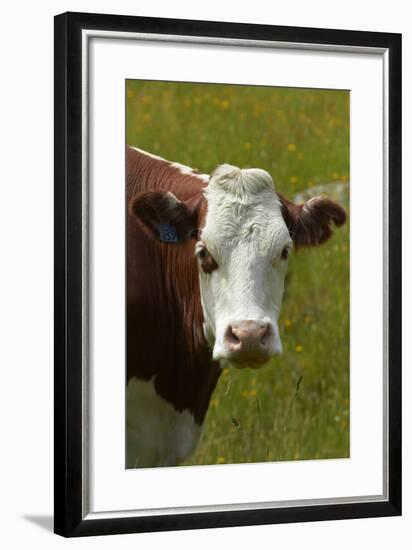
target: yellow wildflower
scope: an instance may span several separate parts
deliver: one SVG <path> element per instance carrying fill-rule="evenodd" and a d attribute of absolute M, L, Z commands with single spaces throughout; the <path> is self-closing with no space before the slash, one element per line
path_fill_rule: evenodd
<path fill-rule="evenodd" d="M 217 460 L 218 464 L 224 464 L 225 462 L 225 457 L 221 456 L 219 456 Z"/>
<path fill-rule="evenodd" d="M 227 99 L 225 99 L 222 101 L 220 106 L 223 111 L 227 110 L 230 104 L 229 100 Z"/>
<path fill-rule="evenodd" d="M 303 351 L 303 346 L 300 344 L 298 344 L 297 346 L 296 344 L 295 350 L 298 354 L 299 353 Z"/>
<path fill-rule="evenodd" d="M 291 143 L 287 145 L 287 150 L 291 152 L 297 151 L 296 150 L 296 145 L 293 143 Z"/>
<path fill-rule="evenodd" d="M 292 321 L 288 319 L 285 319 L 284 324 L 285 328 L 287 328 L 291 327 L 292 323 Z"/>

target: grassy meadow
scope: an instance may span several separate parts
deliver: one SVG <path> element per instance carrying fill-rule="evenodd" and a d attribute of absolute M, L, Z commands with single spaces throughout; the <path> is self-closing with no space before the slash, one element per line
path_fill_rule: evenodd
<path fill-rule="evenodd" d="M 206 419 L 203 437 L 195 453 L 185 464 L 212 464 L 349 457 L 349 222 L 328 242 L 319 247 L 300 251 L 291 255 L 284 300 L 279 322 L 284 354 L 262 370 L 225 370 L 214 393 Z M 342 91 L 137 81 L 128 80 L 126 87 L 127 113 L 127 143 L 174 161 L 186 164 L 207 173 L 223 162 L 245 167 L 261 167 L 271 174 L 278 190 L 291 199 L 297 193 L 318 185 L 341 181 L 344 188 L 349 179 L 349 92 Z"/>

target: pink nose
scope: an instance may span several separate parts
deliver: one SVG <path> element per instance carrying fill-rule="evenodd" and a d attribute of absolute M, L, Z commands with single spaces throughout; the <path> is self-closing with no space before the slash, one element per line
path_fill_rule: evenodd
<path fill-rule="evenodd" d="M 263 363 L 269 358 L 271 345 L 273 337 L 272 327 L 269 323 L 250 320 L 235 322 L 228 326 L 225 332 L 224 341 L 226 349 L 228 353 L 228 358 L 237 362 L 245 362 L 250 361 L 259 363 Z"/>

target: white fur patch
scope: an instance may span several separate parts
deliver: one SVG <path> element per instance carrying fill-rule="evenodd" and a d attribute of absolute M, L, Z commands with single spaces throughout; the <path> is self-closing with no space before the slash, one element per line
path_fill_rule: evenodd
<path fill-rule="evenodd" d="M 271 176 L 262 169 L 241 169 L 227 164 L 219 167 L 213 172 L 205 194 L 208 204 L 207 216 L 201 237 L 218 266 L 211 274 L 200 272 L 201 297 L 205 323 L 204 327 L 205 335 L 210 344 L 214 346 L 213 359 L 220 360 L 227 358 L 224 339 L 225 331 L 231 323 L 246 320 L 253 320 L 269 323 L 272 329 L 273 339 L 271 351 L 272 355 L 280 353 L 282 349 L 277 322 L 282 301 L 287 263 L 281 256 L 283 248 L 291 245 L 291 239 L 282 215 L 280 202 L 275 191 Z"/>
<path fill-rule="evenodd" d="M 169 466 L 174 466 L 183 461 L 192 453 L 197 444 L 201 434 L 202 427 L 196 423 L 192 414 L 187 410 L 179 412 L 168 402 L 156 393 L 153 380 L 144 381 L 134 377 L 127 384 L 127 403 L 126 468 Z"/>
<path fill-rule="evenodd" d="M 178 163 L 172 163 L 171 165 L 172 167 L 177 169 L 181 173 L 185 175 L 195 176 L 205 182 L 209 182 L 209 175 L 205 174 L 201 174 L 194 171 L 192 168 L 182 164 Z"/>
<path fill-rule="evenodd" d="M 273 196 L 274 188 L 273 181 L 269 173 L 264 170 L 256 168 L 242 169 L 229 164 L 223 164 L 216 168 L 212 174 L 208 189 L 207 194 L 212 193 L 217 190 L 222 190 L 233 195 L 239 199 L 243 198 L 246 201 L 260 192 L 269 190 Z"/>

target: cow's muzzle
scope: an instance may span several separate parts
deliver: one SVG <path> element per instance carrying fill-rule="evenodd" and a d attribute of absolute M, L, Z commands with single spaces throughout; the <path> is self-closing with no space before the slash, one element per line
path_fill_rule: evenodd
<path fill-rule="evenodd" d="M 225 331 L 223 345 L 225 358 L 236 366 L 241 367 L 250 364 L 261 365 L 267 362 L 272 355 L 281 353 L 281 348 L 279 339 L 271 323 L 263 321 L 251 320 L 242 320 L 244 321 L 231 322 L 227 327 Z"/>

